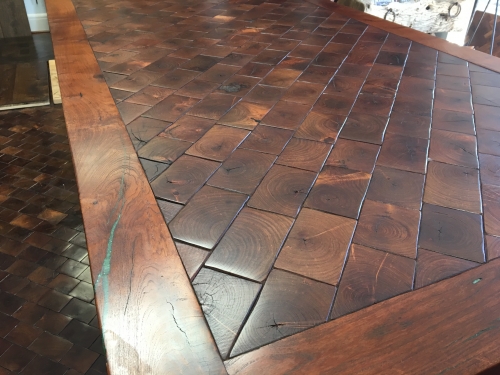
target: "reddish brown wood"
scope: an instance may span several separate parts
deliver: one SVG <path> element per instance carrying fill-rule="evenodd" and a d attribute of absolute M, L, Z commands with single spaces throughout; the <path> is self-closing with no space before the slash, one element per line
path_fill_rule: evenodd
<path fill-rule="evenodd" d="M 295 336 L 278 342 L 226 362 L 229 374 L 274 373 L 278 371 L 291 374 L 298 373 L 331 372 L 338 374 L 350 374 L 354 371 L 359 373 L 376 374 L 386 371 L 389 362 L 393 371 L 410 372 L 438 373 L 452 368 L 456 371 L 473 374 L 485 369 L 497 362 L 497 348 L 493 343 L 497 338 L 499 328 L 496 315 L 499 306 L 498 302 L 489 298 L 493 290 L 498 289 L 498 260 L 485 266 L 476 268 L 459 276 L 384 302 Z M 426 306 L 409 310 L 408 306 Z M 301 356 L 295 355 L 300 348 Z M 483 307 L 477 310 L 477 303 Z M 463 329 L 457 330 L 458 323 Z M 455 307 L 460 306 L 460 313 Z M 379 350 L 372 350 L 375 345 Z M 442 350 L 436 351 L 436 346 Z M 337 337 L 337 341 L 330 338 Z"/>

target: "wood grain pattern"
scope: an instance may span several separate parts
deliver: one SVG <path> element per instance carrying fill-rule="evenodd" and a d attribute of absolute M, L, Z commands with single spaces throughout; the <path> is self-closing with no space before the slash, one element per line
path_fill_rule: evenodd
<path fill-rule="evenodd" d="M 379 153 L 380 147 L 376 145 L 340 139 L 335 145 L 331 153 L 326 162 L 326 165 L 328 165 L 362 171 L 362 172 L 371 173 L 375 165 L 375 162 Z"/>
<path fill-rule="evenodd" d="M 227 113 L 218 121 L 221 124 L 228 125 L 249 130 L 253 130 L 262 120 L 272 107 L 270 104 L 260 104 L 248 102 L 239 102 Z"/>
<path fill-rule="evenodd" d="M 323 165 L 331 148 L 331 145 L 320 142 L 297 138 L 292 138 L 287 145 L 275 163 L 297 168 L 304 169 L 316 172 L 319 172 Z"/>
<path fill-rule="evenodd" d="M 406 208 L 419 210 L 421 208 L 424 182 L 424 175 L 378 166 L 374 170 L 366 198 L 373 201 L 388 203 Z"/>
<path fill-rule="evenodd" d="M 212 249 L 238 213 L 247 199 L 247 196 L 238 193 L 230 192 L 207 186 L 200 190 L 169 224 L 169 228 L 174 238 L 183 241 L 208 249 Z"/>
<path fill-rule="evenodd" d="M 193 281 L 193 285 L 221 355 L 224 359 L 228 354 L 232 344 L 241 325 L 260 288 L 259 284 L 214 271 L 209 269 L 203 268 Z"/>
<path fill-rule="evenodd" d="M 378 159 L 377 164 L 388 167 L 419 173 L 425 173 L 427 156 L 428 141 L 420 138 L 408 137 L 390 133 L 387 134 Z"/>
<path fill-rule="evenodd" d="M 458 132 L 468 134 L 475 134 L 473 119 L 471 115 L 466 113 L 436 109 L 434 109 L 432 117 L 432 129 L 449 130 L 447 131 Z M 478 116 L 477 109 L 476 112 L 476 122 L 478 127 L 484 123 L 483 119 Z"/>
<path fill-rule="evenodd" d="M 424 202 L 441 206 L 463 210 L 475 213 L 481 213 L 481 207 L 479 185 L 479 172 L 475 169 L 462 167 L 431 161 L 428 164 L 428 169 L 425 189 L 424 194 Z"/>
<path fill-rule="evenodd" d="M 0 6 L 0 29 L 2 34 L 2 38 L 9 38 L 30 36 L 31 32 L 29 23 L 24 2 L 21 0 L 4 0 Z"/>
<path fill-rule="evenodd" d="M 416 268 L 415 285 L 415 289 L 417 289 L 456 275 L 480 265 L 477 263 L 445 255 L 435 252 L 419 248 Z"/>
<path fill-rule="evenodd" d="M 330 372 L 338 374 L 350 374 L 354 371 L 371 375 L 383 373 L 389 365 L 394 372 L 437 373 L 450 369 L 466 373 L 478 373 L 497 362 L 496 347 L 490 343 L 496 340 L 498 327 L 495 314 L 499 307 L 498 301 L 492 301 L 487 297 L 498 288 L 498 261 L 488 265 L 474 269 L 454 278 L 390 300 L 334 321 L 226 362 L 229 374 L 275 373 L 278 368 L 280 372 L 292 374 L 322 372 Z M 428 306 L 424 309 L 409 309 L 409 306 Z M 476 356 L 464 358 L 463 350 Z M 456 306 L 462 306 L 460 314 L 456 314 Z M 296 352 L 300 347 L 302 355 L 297 357 Z M 413 353 L 409 360 L 407 356 L 409 350 Z M 457 324 L 465 328 L 457 331 Z M 440 351 L 435 351 L 435 347 L 444 348 Z M 483 307 L 477 310 L 477 303 Z M 333 335 L 339 339 L 332 340 Z M 375 345 L 379 350 L 373 351 Z M 420 348 L 415 350 L 415 344 Z"/>
<path fill-rule="evenodd" d="M 284 216 L 248 208 L 244 208 L 214 251 L 207 262 L 207 266 L 219 269 L 254 280 L 261 282 L 265 280 L 282 245 L 292 225 L 293 219 Z"/>
<path fill-rule="evenodd" d="M 418 243 L 419 247 L 452 256 L 476 262 L 484 262 L 484 246 L 482 232 L 482 218 L 480 215 L 427 204 L 424 204 L 422 212 L 422 219 Z"/>
<path fill-rule="evenodd" d="M 300 213 L 275 264 L 276 268 L 282 269 L 333 285 L 337 285 L 345 262 L 350 241 L 353 234 L 355 224 L 354 220 L 309 209 L 304 208 Z"/>
<path fill-rule="evenodd" d="M 216 162 L 194 157 L 187 155 L 183 155 L 178 159 L 164 172 L 160 175 L 152 182 L 151 187 L 156 197 L 184 204 L 197 192 L 214 172 L 218 169 L 221 164 Z"/>
<path fill-rule="evenodd" d="M 341 138 L 349 139 L 357 141 L 378 144 L 382 144 L 383 139 L 388 122 L 389 119 L 385 117 L 376 116 L 358 113 L 353 112 L 349 117 L 345 123 L 340 134 Z"/>
<path fill-rule="evenodd" d="M 311 187 L 316 176 L 316 173 L 278 165 L 274 165 L 269 171 L 249 201 L 248 206 L 289 216 L 294 217 L 298 214 L 299 209 L 306 197 Z"/>
<path fill-rule="evenodd" d="M 305 203 L 306 207 L 313 208 L 335 214 L 357 219 L 359 215 L 359 211 L 369 183 L 371 175 L 363 172 L 342 168 L 330 166 L 326 166 L 319 175 L 319 176 Z"/>
<path fill-rule="evenodd" d="M 140 157 L 157 161 L 170 164 L 176 160 L 180 156 L 191 146 L 191 142 L 187 142 L 164 137 L 157 136 L 151 140 L 143 147 L 139 150 L 138 154 Z"/>
<path fill-rule="evenodd" d="M 275 156 L 249 150 L 241 149 L 237 149 L 233 153 L 222 165 L 207 183 L 210 185 L 227 189 L 251 195 L 264 176 L 271 167 L 276 158 Z"/>
<path fill-rule="evenodd" d="M 264 118 L 261 123 L 285 129 L 290 129 L 294 130 L 299 126 L 306 115 L 311 108 L 307 105 L 303 105 L 296 103 L 283 101 L 279 101 L 272 109 Z"/>
<path fill-rule="evenodd" d="M 231 357 L 235 356 L 276 340 L 303 330 L 323 322 L 327 319 L 328 312 L 335 291 L 335 287 L 314 281 L 279 270 L 273 270 L 270 275 L 249 318 L 243 328 L 231 352 Z"/>
<path fill-rule="evenodd" d="M 186 272 L 191 279 L 192 280 L 195 275 L 199 270 L 205 259 L 209 256 L 209 252 L 205 250 L 192 246 L 180 242 L 176 242 L 175 244 L 180 257 L 185 268 Z"/>
<path fill-rule="evenodd" d="M 240 147 L 247 149 L 254 150 L 275 155 L 280 154 L 283 149 L 292 136 L 293 135 L 293 131 L 267 126 L 260 125 L 244 140 Z"/>
<path fill-rule="evenodd" d="M 295 134 L 295 138 L 300 138 L 329 143 L 335 143 L 340 129 L 345 121 L 345 116 L 334 116 L 312 111 L 307 116 L 304 120 Z"/>
<path fill-rule="evenodd" d="M 191 155 L 219 161 L 224 161 L 233 151 L 245 138 L 250 133 L 244 130 L 226 126 L 215 125 L 198 141 L 185 153 Z"/>
<path fill-rule="evenodd" d="M 350 253 L 344 273 L 340 283 L 331 314 L 331 318 L 334 319 L 394 296 L 412 290 L 415 261 L 404 257 L 382 252 L 363 246 L 353 244 L 350 249 Z"/>

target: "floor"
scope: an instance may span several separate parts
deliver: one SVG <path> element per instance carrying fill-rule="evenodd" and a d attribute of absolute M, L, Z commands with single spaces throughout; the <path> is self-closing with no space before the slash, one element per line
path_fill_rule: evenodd
<path fill-rule="evenodd" d="M 49 33 L 39 33 L 29 37 L 9 38 L 0 39 L 0 111 L 4 110 L 34 106 L 46 105 L 50 104 L 50 96 L 48 61 L 54 58 L 52 47 L 51 37 Z"/>
<path fill-rule="evenodd" d="M 76 0 L 77 11 L 176 244 L 223 359 L 229 358 L 400 294 L 421 288 L 475 267 L 498 255 L 498 195 L 499 130 L 494 121 L 500 114 L 500 75 L 422 45 L 318 8 L 301 7 L 296 1 L 271 2 L 255 1 L 226 4 L 166 1 L 158 3 Z"/>
<path fill-rule="evenodd" d="M 0 374 L 98 375 L 106 373 L 105 357 L 94 302 L 94 295 L 76 183 L 63 113 L 61 106 L 45 106 L 37 108 L 0 112 Z M 0 63 L 9 62 L 11 47 L 1 50 Z M 28 54 L 36 51 L 24 49 Z"/>

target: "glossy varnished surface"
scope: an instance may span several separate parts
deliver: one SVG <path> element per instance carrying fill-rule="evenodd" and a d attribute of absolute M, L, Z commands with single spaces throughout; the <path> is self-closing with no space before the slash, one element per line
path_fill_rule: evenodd
<path fill-rule="evenodd" d="M 202 344 L 196 344 L 196 355 L 206 355 L 197 371 L 224 371 L 219 358 L 229 359 L 229 372 L 236 373 L 253 363 L 249 351 L 333 319 L 350 322 L 344 329 L 347 336 L 355 327 L 355 317 L 390 305 L 386 318 L 400 306 L 396 301 L 406 298 L 413 303 L 436 297 L 437 289 L 422 288 L 480 265 L 499 255 L 500 216 L 497 208 L 499 159 L 495 143 L 500 106 L 494 99 L 498 74 L 402 37 L 368 25 L 327 8 L 296 1 L 220 3 L 186 3 L 170 2 L 129 4 L 75 0 L 79 17 L 125 124 L 146 175 L 141 172 L 131 145 L 123 137 L 122 123 L 115 125 L 117 112 L 109 105 L 108 127 L 92 129 L 93 136 L 75 130 L 79 137 L 91 138 L 97 151 L 92 162 L 113 157 L 101 137 L 125 144 L 126 156 L 133 164 L 134 185 L 125 185 L 138 191 L 120 200 L 125 208 L 135 199 L 126 216 L 146 206 L 151 214 L 134 214 L 136 228 L 149 227 L 149 237 L 159 233 L 168 250 L 166 257 L 147 259 L 148 250 L 141 251 L 144 262 L 155 262 L 183 282 L 164 289 L 165 296 L 177 296 L 182 317 L 199 308 L 180 271 L 177 253 L 157 217 L 159 213 L 145 181 L 149 182 L 193 286 L 219 352 L 217 357 L 204 322 L 181 325 L 189 344 L 203 336 Z M 322 334 L 341 323 L 330 322 L 316 329 L 307 344 L 292 337 L 282 341 L 290 346 L 291 359 L 302 350 L 314 352 L 315 341 L 332 340 Z M 253 352 L 264 357 L 280 346 L 280 341 Z M 290 373 L 288 364 L 273 364 L 269 372 Z M 404 293 L 410 294 L 369 309 L 365 308 Z M 494 363 L 490 356 L 475 368 L 483 369 Z M 126 286 L 125 275 L 114 274 L 113 280 Z M 90 165 L 82 152 L 75 152 L 83 166 Z M 425 319 L 426 313 L 419 310 L 409 320 Z M 189 359 L 189 347 L 182 347 L 179 356 Z M 90 178 L 82 188 L 89 191 L 96 185 Z M 429 367 L 438 372 L 447 368 L 436 362 Z M 111 305 L 119 310 L 122 299 L 116 296 Z M 97 213 L 88 195 L 88 213 Z M 176 370 L 190 373 L 189 366 L 179 364 Z M 102 243 L 102 233 L 95 231 L 93 240 Z M 462 55 L 478 62 L 476 54 L 467 52 Z M 131 261 L 124 258 L 122 267 L 129 270 Z M 148 218 L 154 225 L 139 221 L 137 217 Z M 401 329 L 392 334 L 402 341 Z M 116 170 L 126 168 L 116 159 Z M 130 229 L 122 241 L 130 242 Z M 436 45 L 450 53 L 457 50 Z M 97 255 L 99 271 L 103 255 Z M 438 335 L 430 340 L 439 346 Z M 137 307 L 146 312 L 147 303 Z"/>

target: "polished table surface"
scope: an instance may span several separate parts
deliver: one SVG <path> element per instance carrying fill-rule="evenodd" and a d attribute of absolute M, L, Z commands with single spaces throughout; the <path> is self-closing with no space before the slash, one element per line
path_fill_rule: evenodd
<path fill-rule="evenodd" d="M 286 373 L 404 374 L 477 373 L 499 363 L 498 349 L 498 287 L 500 246 L 500 78 L 498 60 L 328 2 L 320 1 L 156 1 L 76 0 L 47 3 L 65 113 L 79 187 L 97 303 L 111 374 Z"/>

